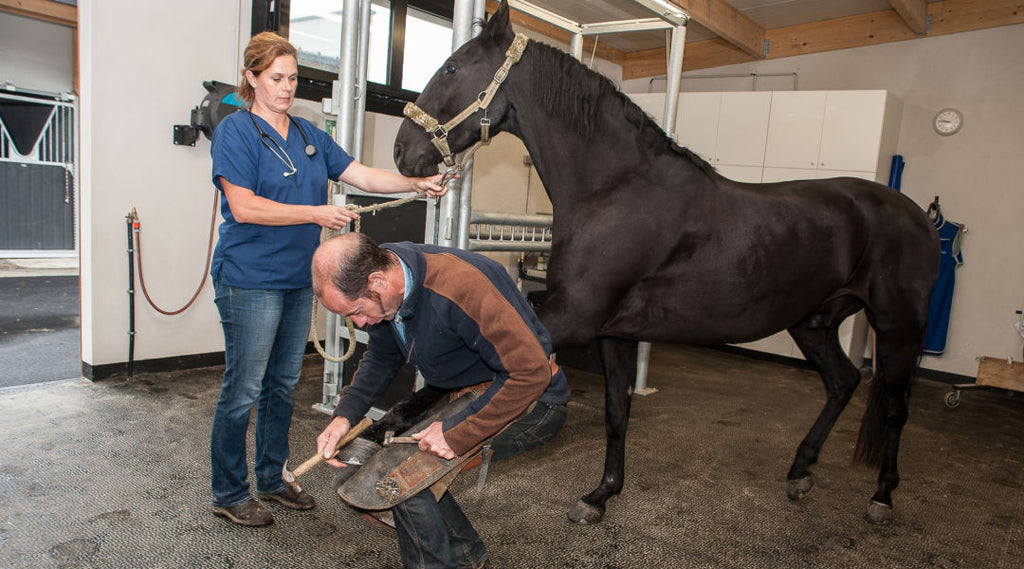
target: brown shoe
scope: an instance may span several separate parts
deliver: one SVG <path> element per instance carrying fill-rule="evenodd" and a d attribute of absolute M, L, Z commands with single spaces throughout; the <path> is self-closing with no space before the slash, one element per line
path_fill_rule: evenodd
<path fill-rule="evenodd" d="M 286 486 L 283 490 L 273 494 L 267 493 L 259 493 L 258 497 L 263 500 L 272 500 L 292 509 L 303 510 L 308 510 L 314 508 L 316 503 L 313 497 L 308 493 L 301 490 L 297 491 L 290 486 Z"/>
<path fill-rule="evenodd" d="M 274 521 L 272 514 L 260 505 L 257 501 L 251 499 L 243 503 L 228 507 L 214 506 L 212 511 L 215 515 L 227 518 L 234 523 L 245 526 L 256 527 L 271 525 Z"/>

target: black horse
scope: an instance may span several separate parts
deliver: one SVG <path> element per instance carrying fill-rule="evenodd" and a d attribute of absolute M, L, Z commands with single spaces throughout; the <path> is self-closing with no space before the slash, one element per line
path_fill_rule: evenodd
<path fill-rule="evenodd" d="M 601 483 L 568 514 L 578 524 L 601 521 L 607 500 L 623 487 L 625 437 L 639 341 L 711 345 L 752 341 L 786 329 L 824 380 L 827 396 L 825 407 L 798 448 L 788 476 L 788 497 L 799 499 L 813 487 L 811 470 L 831 429 L 860 381 L 860 373 L 841 348 L 837 330 L 842 321 L 863 308 L 876 334 L 875 373 L 854 456 L 856 461 L 879 468 L 878 484 L 867 511 L 870 522 L 889 523 L 892 518 L 892 492 L 898 484 L 897 456 L 901 432 L 907 418 L 909 389 L 919 361 L 929 302 L 939 263 L 939 239 L 925 214 L 912 200 L 882 185 L 852 177 L 752 185 L 725 179 L 696 154 L 671 142 L 662 129 L 609 81 L 554 47 L 531 41 L 485 109 L 491 132 L 508 131 L 524 141 L 553 204 L 553 237 L 547 282 L 548 298 L 538 311 L 557 348 L 586 345 L 596 338 L 606 374 L 606 459 Z M 421 120 L 403 122 L 395 144 L 396 164 L 404 174 L 421 176 L 436 172 L 442 155 L 424 132 L 422 115 L 449 119 L 483 97 L 482 90 L 502 63 L 514 38 L 505 1 L 478 37 L 458 49 L 435 74 L 417 101 Z M 482 137 L 475 119 L 450 128 L 445 141 L 455 153 L 465 150 Z"/>

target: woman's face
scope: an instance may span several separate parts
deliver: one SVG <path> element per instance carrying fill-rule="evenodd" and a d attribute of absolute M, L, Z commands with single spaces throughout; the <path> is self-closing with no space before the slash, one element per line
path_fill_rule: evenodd
<path fill-rule="evenodd" d="M 284 113 L 288 111 L 293 103 L 295 90 L 297 83 L 297 63 L 295 57 L 290 55 L 284 55 L 276 57 L 272 64 L 258 75 L 254 75 L 251 71 L 247 71 L 247 78 L 255 92 L 254 107 L 262 107 L 268 111 Z"/>

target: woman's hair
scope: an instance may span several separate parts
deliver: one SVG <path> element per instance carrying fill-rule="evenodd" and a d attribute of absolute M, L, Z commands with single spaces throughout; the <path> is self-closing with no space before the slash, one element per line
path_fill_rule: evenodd
<path fill-rule="evenodd" d="M 246 77 L 246 72 L 250 71 L 257 76 L 271 65 L 277 57 L 284 55 L 290 55 L 297 58 L 297 49 L 285 39 L 274 32 L 266 31 L 252 37 L 244 52 L 244 65 L 241 72 L 242 76 L 238 88 L 238 93 L 246 102 L 251 104 L 255 97 L 255 92 Z"/>

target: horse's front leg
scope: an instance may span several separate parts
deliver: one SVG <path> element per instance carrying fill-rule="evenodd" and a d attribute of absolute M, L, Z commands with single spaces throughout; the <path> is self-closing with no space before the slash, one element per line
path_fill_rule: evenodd
<path fill-rule="evenodd" d="M 624 480 L 625 441 L 631 402 L 632 388 L 636 375 L 638 341 L 613 338 L 598 338 L 598 345 L 605 371 L 606 456 L 603 477 L 598 487 L 580 500 L 568 515 L 570 521 L 580 524 L 598 523 L 602 520 L 607 500 L 621 491 Z"/>

